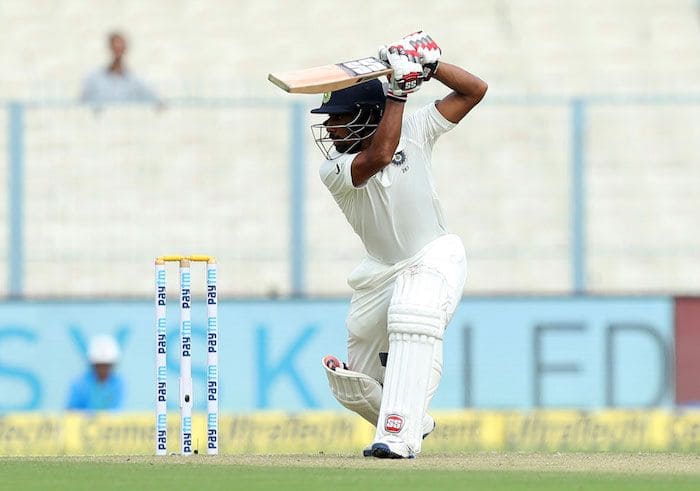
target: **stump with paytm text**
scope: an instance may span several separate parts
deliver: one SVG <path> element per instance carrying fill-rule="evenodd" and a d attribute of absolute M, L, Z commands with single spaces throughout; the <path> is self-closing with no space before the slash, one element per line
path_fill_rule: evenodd
<path fill-rule="evenodd" d="M 218 432 L 219 398 L 218 374 L 217 267 L 215 259 L 210 256 L 193 255 L 189 256 L 161 256 L 155 259 L 155 294 L 156 362 L 156 412 L 155 416 L 156 444 L 156 455 L 167 455 L 167 311 L 167 282 L 166 263 L 171 262 L 179 262 L 180 296 L 180 357 L 179 402 L 181 415 L 180 428 L 181 437 L 180 454 L 191 455 L 194 450 L 192 428 L 193 390 L 192 375 L 192 332 L 191 309 L 192 304 L 191 281 L 191 262 L 201 262 L 206 264 L 207 344 L 206 394 L 207 398 L 207 453 L 211 455 L 218 454 Z"/>

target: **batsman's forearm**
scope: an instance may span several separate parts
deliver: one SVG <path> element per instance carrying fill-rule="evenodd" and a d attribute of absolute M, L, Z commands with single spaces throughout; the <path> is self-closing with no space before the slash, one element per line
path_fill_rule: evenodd
<path fill-rule="evenodd" d="M 398 145 L 401 135 L 402 121 L 405 103 L 395 101 L 387 98 L 383 115 L 369 149 L 376 156 L 378 160 L 388 164 L 391 160 Z"/>
<path fill-rule="evenodd" d="M 390 163 L 400 140 L 403 114 L 405 103 L 396 102 L 387 98 L 383 116 L 369 146 L 358 154 L 351 166 L 351 173 L 353 184 L 359 186 Z"/>
<path fill-rule="evenodd" d="M 457 66 L 441 61 L 433 77 L 458 94 L 477 101 L 481 100 L 487 91 L 488 86 L 485 81 L 463 69 Z"/>

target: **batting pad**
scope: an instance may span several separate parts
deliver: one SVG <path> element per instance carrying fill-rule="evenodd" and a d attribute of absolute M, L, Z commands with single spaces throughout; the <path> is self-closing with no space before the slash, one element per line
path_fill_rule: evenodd
<path fill-rule="evenodd" d="M 336 399 L 345 407 L 358 414 L 376 427 L 382 398 L 382 386 L 374 379 L 364 374 L 339 367 L 331 369 L 324 363 L 325 372 L 327 376 L 331 390 Z"/>
<path fill-rule="evenodd" d="M 422 440 L 423 424 L 428 398 L 428 392 L 435 355 L 436 343 L 441 341 L 446 321 L 446 314 L 443 310 L 419 305 L 396 304 L 389 307 L 388 318 L 389 350 L 380 415 L 378 421 L 375 442 L 404 442 L 413 454 L 420 453 Z"/>

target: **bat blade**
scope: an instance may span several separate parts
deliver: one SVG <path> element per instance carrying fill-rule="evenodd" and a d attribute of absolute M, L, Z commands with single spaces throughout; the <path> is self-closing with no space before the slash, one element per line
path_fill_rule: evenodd
<path fill-rule="evenodd" d="M 291 93 L 316 94 L 338 90 L 377 78 L 392 73 L 392 69 L 386 63 L 374 57 L 361 58 L 340 63 L 281 73 L 269 73 L 268 80 L 285 91 Z"/>

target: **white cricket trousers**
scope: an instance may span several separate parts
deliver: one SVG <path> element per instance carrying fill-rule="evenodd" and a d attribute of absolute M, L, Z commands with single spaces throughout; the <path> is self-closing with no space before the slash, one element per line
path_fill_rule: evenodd
<path fill-rule="evenodd" d="M 466 278 L 466 261 L 464 247 L 460 238 L 455 235 L 449 234 L 438 237 L 409 259 L 393 265 L 387 265 L 368 257 L 363 260 L 348 277 L 348 283 L 354 290 L 346 323 L 348 332 L 348 368 L 365 374 L 383 383 L 385 369 L 380 362 L 380 353 L 388 352 L 387 313 L 394 291 L 395 279 L 407 268 L 429 268 L 443 277 L 447 286 L 445 295 L 435 307 L 445 310 L 448 324 L 461 298 Z M 440 379 L 442 367 L 442 340 L 435 350 L 434 370 L 440 371 L 431 376 L 430 398 L 434 392 Z M 419 294 L 421 284 L 416 284 L 412 290 Z"/>

